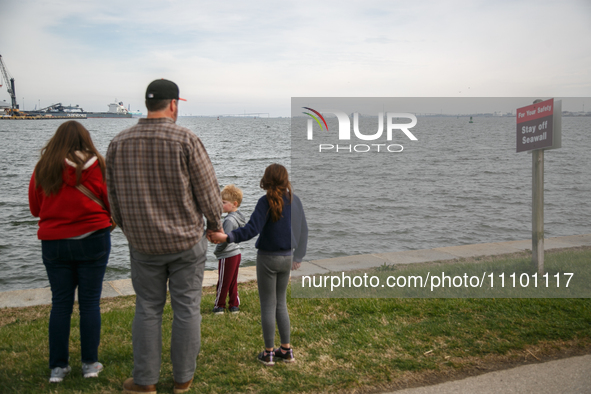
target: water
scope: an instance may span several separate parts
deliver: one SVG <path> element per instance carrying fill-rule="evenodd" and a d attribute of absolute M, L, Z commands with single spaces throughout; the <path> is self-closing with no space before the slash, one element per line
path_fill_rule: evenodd
<path fill-rule="evenodd" d="M 515 152 L 515 118 L 475 118 L 475 123 L 468 125 L 467 118 L 436 118 L 420 118 L 415 128 L 419 142 L 404 141 L 404 153 L 385 156 L 380 153 L 354 157 L 346 154 L 310 155 L 304 162 L 299 155 L 291 162 L 290 119 L 180 118 L 178 123 L 193 130 L 203 140 L 215 168 L 220 185 L 234 183 L 243 189 L 244 199 L 241 209 L 248 218 L 262 192 L 258 185 L 266 166 L 276 161 L 293 169 L 294 188 L 303 201 L 310 230 L 307 260 L 355 254 L 430 248 L 454 245 L 527 239 L 531 237 L 531 154 Z M 32 121 L 0 121 L 0 290 L 4 291 L 48 286 L 37 236 L 37 220 L 29 213 L 27 193 L 30 177 L 42 147 L 62 121 Z M 563 122 L 563 148 L 545 153 L 545 237 L 591 233 L 591 206 L 588 202 L 591 194 L 591 118 L 564 117 Z M 105 154 L 110 140 L 120 131 L 136 123 L 137 119 L 89 119 L 81 121 L 89 130 L 99 151 Z M 113 248 L 105 280 L 129 278 L 128 244 L 120 230 L 113 232 Z M 253 240 L 244 244 L 243 259 L 245 265 L 253 265 L 256 253 Z M 217 269 L 217 262 L 210 245 L 206 269 Z"/>
<path fill-rule="evenodd" d="M 28 206 L 28 187 L 31 175 L 39 156 L 40 150 L 63 121 L 21 120 L 17 121 L 0 121 L 0 222 L 0 291 L 45 287 L 49 286 L 41 256 L 41 244 L 37 237 L 37 219 L 31 216 Z M 193 118 L 179 118 L 178 123 L 193 130 L 203 141 L 214 165 L 220 186 L 233 183 L 242 189 L 244 194 L 241 210 L 248 218 L 254 209 L 256 201 L 264 194 L 258 185 L 266 166 L 275 162 L 290 166 L 289 119 L 222 118 L 219 122 L 214 118 Z M 104 155 L 112 138 L 124 129 L 137 123 L 137 119 L 88 119 L 80 121 L 90 132 L 97 149 Z M 112 234 L 112 251 L 104 280 L 129 279 L 130 273 L 127 240 L 118 228 Z M 254 265 L 256 256 L 255 240 L 243 244 L 243 266 Z M 210 245 L 205 269 L 217 269 L 217 260 L 213 254 L 214 246 Z"/>
<path fill-rule="evenodd" d="M 343 255 L 378 253 L 490 242 L 500 242 L 531 238 L 532 155 L 526 152 L 515 153 L 515 117 L 477 117 L 472 125 L 466 117 L 420 117 L 417 126 L 411 129 L 419 141 L 412 141 L 401 135 L 388 143 L 401 143 L 405 147 L 402 153 L 369 152 L 365 153 L 331 152 L 318 153 L 320 143 L 347 144 L 382 142 L 388 141 L 335 141 L 336 118 L 327 119 L 329 129 L 334 133 L 315 132 L 313 141 L 306 140 L 305 119 L 292 118 L 292 176 L 309 215 L 309 224 L 312 229 L 309 245 L 309 257 L 328 258 Z M 563 121 L 562 148 L 545 152 L 545 237 L 551 237 L 591 233 L 591 183 L 591 117 L 564 117 Z M 367 134 L 374 133 L 377 128 L 377 117 L 366 120 L 365 128 L 359 127 Z"/>

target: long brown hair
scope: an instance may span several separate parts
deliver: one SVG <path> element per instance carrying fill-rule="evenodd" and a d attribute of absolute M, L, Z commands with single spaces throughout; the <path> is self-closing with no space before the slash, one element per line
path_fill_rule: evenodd
<path fill-rule="evenodd" d="M 76 121 L 67 121 L 59 126 L 55 134 L 41 150 L 41 156 L 39 161 L 35 167 L 35 183 L 36 187 L 41 186 L 46 195 L 57 194 L 61 188 L 63 183 L 63 172 L 66 165 L 65 160 L 66 158 L 76 164 L 76 184 L 79 184 L 82 170 L 86 162 L 92 155 L 96 156 L 104 179 L 105 179 L 105 160 L 95 147 L 88 131 L 83 125 Z M 74 152 L 79 151 L 86 155 L 84 159 L 80 157 Z"/>
<path fill-rule="evenodd" d="M 291 204 L 292 198 L 292 188 L 286 168 L 279 164 L 272 164 L 267 167 L 263 176 L 260 182 L 260 187 L 268 192 L 266 194 L 270 207 L 271 221 L 276 222 L 282 217 L 283 203 L 283 196 L 287 195 Z"/>

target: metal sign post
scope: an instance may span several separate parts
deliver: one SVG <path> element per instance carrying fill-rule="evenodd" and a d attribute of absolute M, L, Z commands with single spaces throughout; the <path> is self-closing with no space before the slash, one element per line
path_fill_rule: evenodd
<path fill-rule="evenodd" d="M 532 262 L 533 266 L 537 268 L 539 275 L 544 275 L 544 150 L 541 149 L 532 151 Z"/>
<path fill-rule="evenodd" d="M 545 101 L 535 100 L 533 105 L 517 109 L 517 152 L 528 151 L 532 152 L 532 263 L 540 275 L 544 275 L 544 150 L 561 148 L 561 100 L 550 99 Z"/>

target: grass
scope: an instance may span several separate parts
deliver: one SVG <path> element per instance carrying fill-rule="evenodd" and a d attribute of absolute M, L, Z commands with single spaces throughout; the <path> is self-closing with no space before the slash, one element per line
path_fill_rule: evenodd
<path fill-rule="evenodd" d="M 565 249 L 546 254 L 544 263 L 545 275 L 539 275 L 532 263 L 531 252 L 519 252 L 508 255 L 466 258 L 419 264 L 385 264 L 372 270 L 337 272 L 306 277 L 292 282 L 292 296 L 296 298 L 591 298 L 591 267 L 589 255 L 591 247 L 578 247 Z"/>
<path fill-rule="evenodd" d="M 536 362 L 562 354 L 591 353 L 591 299 L 465 299 L 453 298 L 419 299 L 392 298 L 388 299 L 362 298 L 317 299 L 289 298 L 292 333 L 291 341 L 298 361 L 293 365 L 262 366 L 254 359 L 263 346 L 258 295 L 255 283 L 239 284 L 241 303 L 241 314 L 216 316 L 211 313 L 215 295 L 213 287 L 204 289 L 202 308 L 202 346 L 192 392 L 206 393 L 363 392 L 386 390 L 431 383 L 524 362 Z M 121 393 L 122 382 L 131 375 L 133 364 L 131 337 L 131 324 L 134 314 L 135 296 L 104 299 L 102 304 L 103 320 L 99 359 L 106 367 L 98 379 L 83 379 L 80 367 L 78 316 L 73 316 L 70 345 L 72 373 L 60 384 L 49 384 L 47 328 L 50 306 L 5 309 L 0 312 L 0 391 L 10 393 Z M 164 312 L 162 369 L 158 392 L 172 392 L 172 376 L 169 349 L 172 312 L 168 302 Z M 546 254 L 558 260 L 576 258 L 591 262 L 591 247 Z M 503 255 L 486 261 L 506 260 Z"/>

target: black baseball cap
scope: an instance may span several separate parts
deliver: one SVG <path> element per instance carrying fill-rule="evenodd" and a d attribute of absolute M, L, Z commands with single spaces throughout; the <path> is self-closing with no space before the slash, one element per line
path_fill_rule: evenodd
<path fill-rule="evenodd" d="M 179 97 L 179 89 L 177 85 L 173 82 L 165 79 L 159 79 L 155 80 L 148 85 L 145 96 L 146 100 L 162 100 L 173 99 L 185 101 L 187 100 Z"/>

